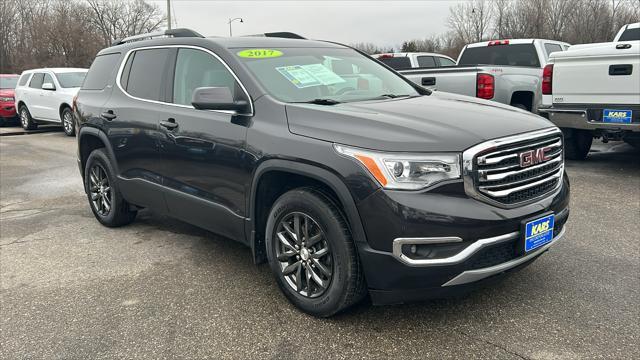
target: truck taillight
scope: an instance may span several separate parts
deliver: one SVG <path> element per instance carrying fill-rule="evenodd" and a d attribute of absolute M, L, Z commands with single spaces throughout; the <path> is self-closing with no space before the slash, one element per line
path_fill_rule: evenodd
<path fill-rule="evenodd" d="M 550 64 L 546 65 L 543 71 L 542 84 L 542 94 L 545 95 L 551 95 L 552 93 L 553 68 L 553 64 Z"/>
<path fill-rule="evenodd" d="M 489 41 L 488 46 L 503 45 L 509 45 L 509 40 L 492 40 L 494 41 Z"/>
<path fill-rule="evenodd" d="M 495 89 L 495 83 L 493 75 L 480 73 L 477 76 L 477 88 L 476 97 L 484 99 L 491 99 L 494 97 Z"/>

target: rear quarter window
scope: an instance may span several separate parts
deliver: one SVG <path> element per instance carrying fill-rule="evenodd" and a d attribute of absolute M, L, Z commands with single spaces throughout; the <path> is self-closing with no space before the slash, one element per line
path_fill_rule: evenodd
<path fill-rule="evenodd" d="M 27 83 L 31 74 L 32 73 L 27 73 L 22 75 L 21 76 L 19 80 L 18 85 L 19 86 L 25 86 Z"/>
<path fill-rule="evenodd" d="M 105 88 L 114 74 L 120 58 L 120 53 L 111 53 L 113 54 L 108 54 L 97 56 L 93 62 L 83 82 L 82 89 L 87 90 L 101 90 Z"/>

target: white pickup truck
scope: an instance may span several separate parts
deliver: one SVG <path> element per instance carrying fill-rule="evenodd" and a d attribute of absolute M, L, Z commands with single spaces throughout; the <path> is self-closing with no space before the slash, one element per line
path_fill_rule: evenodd
<path fill-rule="evenodd" d="M 583 159 L 587 157 L 594 137 L 609 140 L 623 140 L 640 148 L 640 23 L 624 25 L 613 42 L 572 46 L 568 51 L 553 54 L 544 70 L 543 81 L 543 106 L 539 111 L 544 114 L 565 133 L 565 155 L 571 159 Z"/>
<path fill-rule="evenodd" d="M 539 39 L 510 39 L 489 41 L 466 45 L 460 54 L 455 67 L 430 69 L 426 68 L 399 70 L 399 73 L 415 83 L 433 90 L 456 93 L 491 100 L 510 105 L 536 113 L 541 100 L 541 86 L 542 72 L 551 53 L 566 50 L 570 44 L 556 41 Z"/>

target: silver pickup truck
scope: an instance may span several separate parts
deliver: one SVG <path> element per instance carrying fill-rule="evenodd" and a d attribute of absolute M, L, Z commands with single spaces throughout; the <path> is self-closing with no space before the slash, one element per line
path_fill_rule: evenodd
<path fill-rule="evenodd" d="M 541 82 L 543 69 L 547 63 L 549 56 L 552 52 L 567 50 L 569 44 L 557 41 L 538 39 L 511 39 L 509 40 L 496 40 L 470 44 L 464 47 L 459 56 L 457 66 L 437 69 L 430 69 L 422 68 L 402 70 L 398 72 L 415 83 L 434 90 L 454 93 L 491 100 L 521 108 L 536 113 L 541 101 Z"/>

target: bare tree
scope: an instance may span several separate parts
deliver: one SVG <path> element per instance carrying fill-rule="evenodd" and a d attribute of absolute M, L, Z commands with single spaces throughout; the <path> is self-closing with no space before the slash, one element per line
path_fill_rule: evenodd
<path fill-rule="evenodd" d="M 469 2 L 460 3 L 451 7 L 448 22 L 449 27 L 454 31 L 459 38 L 468 43 L 481 41 L 488 37 L 491 25 L 492 15 L 489 1 L 483 0 L 473 0 Z"/>
<path fill-rule="evenodd" d="M 376 45 L 372 43 L 366 42 L 363 42 L 359 43 L 355 43 L 350 45 L 350 46 L 370 55 L 372 54 L 376 54 L 384 52 L 384 50 Z"/>
<path fill-rule="evenodd" d="M 165 16 L 157 5 L 148 3 L 143 0 L 135 0 L 131 1 L 123 0 L 86 0 L 91 10 L 90 21 L 100 32 L 104 46 L 108 46 L 112 41 L 116 39 L 139 34 L 157 31 L 165 21 Z"/>

